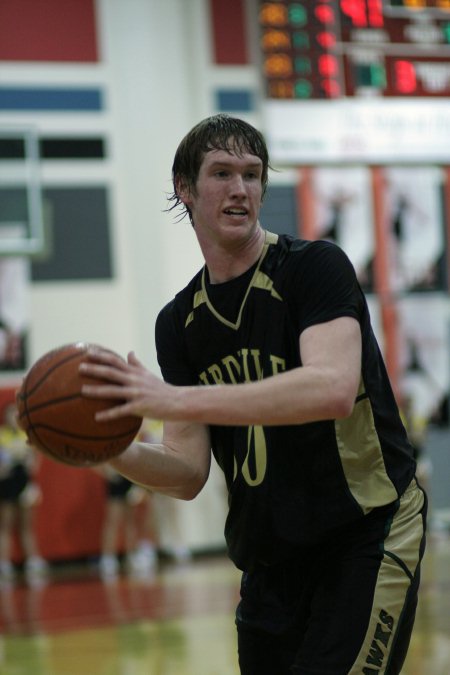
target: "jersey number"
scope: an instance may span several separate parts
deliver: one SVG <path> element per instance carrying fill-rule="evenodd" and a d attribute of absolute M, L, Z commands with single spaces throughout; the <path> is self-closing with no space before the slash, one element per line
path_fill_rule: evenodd
<path fill-rule="evenodd" d="M 246 456 L 241 468 L 242 475 L 249 486 L 257 486 L 261 484 L 265 477 L 267 465 L 267 450 L 264 430 L 262 426 L 251 426 L 248 428 L 247 443 L 247 451 Z M 238 470 L 235 458 L 235 478 Z"/>

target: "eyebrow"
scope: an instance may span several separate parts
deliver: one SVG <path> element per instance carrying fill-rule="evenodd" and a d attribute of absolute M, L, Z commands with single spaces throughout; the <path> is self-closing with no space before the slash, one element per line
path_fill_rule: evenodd
<path fill-rule="evenodd" d="M 214 168 L 224 166 L 229 166 L 232 162 L 232 160 L 222 159 L 224 160 L 216 160 L 209 165 L 209 168 Z M 247 162 L 242 165 L 246 168 L 255 168 L 259 169 L 262 168 L 262 160 Z"/>

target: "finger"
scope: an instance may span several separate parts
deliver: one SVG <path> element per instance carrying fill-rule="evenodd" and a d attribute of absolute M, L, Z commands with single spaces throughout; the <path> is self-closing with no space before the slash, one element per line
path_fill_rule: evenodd
<path fill-rule="evenodd" d="M 91 362 L 96 362 L 113 364 L 119 367 L 125 363 L 124 359 L 118 354 L 112 351 L 105 349 L 97 347 L 92 346 L 87 349 L 85 356 Z"/>
<path fill-rule="evenodd" d="M 106 385 L 84 384 L 81 388 L 82 395 L 91 398 L 99 398 L 117 400 L 127 400 L 126 390 L 124 387 L 115 385 Z"/>
<path fill-rule="evenodd" d="M 95 418 L 98 422 L 102 422 L 114 420 L 119 418 L 137 414 L 133 409 L 132 403 L 126 403 L 122 405 L 118 405 L 99 411 L 95 414 Z"/>
<path fill-rule="evenodd" d="M 131 366 L 132 365 L 143 367 L 143 365 L 141 361 L 137 358 L 135 353 L 134 351 L 130 351 L 128 355 L 128 362 Z"/>
<path fill-rule="evenodd" d="M 115 366 L 107 365 L 102 365 L 95 363 L 85 362 L 81 362 L 79 366 L 79 372 L 83 375 L 102 380 L 106 380 L 118 383 L 124 383 L 126 376 L 125 372 Z"/>

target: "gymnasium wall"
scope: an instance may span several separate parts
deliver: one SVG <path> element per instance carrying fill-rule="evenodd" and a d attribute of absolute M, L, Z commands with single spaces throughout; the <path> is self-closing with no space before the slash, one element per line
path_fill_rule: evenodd
<path fill-rule="evenodd" d="M 236 31 L 236 21 L 228 22 L 228 40 L 218 41 L 215 56 L 212 38 L 212 10 L 220 11 L 224 4 L 195 0 L 99 0 L 39 0 L 6 0 L 0 4 L 0 127 L 31 128 L 38 134 L 40 151 L 39 172 L 45 206 L 46 226 L 50 234 L 49 251 L 30 260 L 30 313 L 27 360 L 29 364 L 52 347 L 79 339 L 104 344 L 124 355 L 132 348 L 149 367 L 157 369 L 153 332 L 157 312 L 202 263 L 190 224 L 166 213 L 172 158 L 179 140 L 197 120 L 224 106 L 250 106 L 250 83 L 255 81 L 252 66 L 225 64 L 236 43 L 230 40 L 230 30 Z M 43 458 L 40 477 L 45 487 L 39 518 L 39 530 L 45 553 L 54 558 L 73 557 L 97 547 L 103 495 L 96 475 L 59 466 Z M 213 472 L 211 484 L 195 503 L 177 505 L 170 521 L 178 521 L 178 531 L 192 547 L 222 546 L 225 495 Z M 7 181 L 0 194 L 0 220 L 20 221 L 20 199 Z M 3 372 L 3 387 L 14 388 L 22 373 Z M 244 3 L 233 2 L 233 11 L 240 13 L 241 43 L 244 35 Z M 162 537 L 168 539 L 176 529 L 171 522 L 163 528 Z M 15 158 L 2 158 L 2 166 L 12 166 Z M 239 71 L 234 87 L 229 88 L 230 76 Z M 220 32 L 221 19 L 219 15 L 214 28 Z M 206 523 L 204 513 L 213 514 Z M 242 47 L 240 60 L 247 58 Z"/>
<path fill-rule="evenodd" d="M 1 143 L 1 129 L 31 129 L 37 136 L 39 184 L 42 190 L 47 246 L 41 254 L 31 257 L 28 266 L 29 320 L 24 341 L 28 365 L 52 347 L 77 340 L 98 342 L 125 355 L 132 348 L 149 367 L 157 371 L 153 332 L 158 311 L 203 263 L 189 222 L 166 212 L 172 159 L 180 138 L 200 119 L 219 110 L 238 115 L 264 130 L 261 106 L 263 87 L 258 60 L 257 0 L 2 0 L 0 7 L 0 223 L 23 221 L 23 194 L 10 175 L 22 153 L 20 146 Z M 271 186 L 263 207 L 262 222 L 271 230 L 329 237 L 334 193 L 344 197 L 345 187 L 351 185 L 352 198 L 346 201 L 338 240 L 361 270 L 361 283 L 366 283 L 381 345 L 386 347 L 382 313 L 370 274 L 376 246 L 374 177 L 363 167 L 331 167 L 316 171 L 302 166 L 271 172 Z M 45 555 L 57 559 L 96 554 L 104 497 L 98 477 L 91 472 L 66 468 L 44 459 L 38 476 L 45 490 L 37 524 Z M 439 226 L 412 251 L 405 249 L 406 257 L 430 249 L 438 273 L 438 300 L 422 292 L 420 302 L 433 309 L 424 325 L 435 327 L 420 339 L 426 354 L 439 355 L 432 365 L 440 388 L 448 386 L 448 305 L 442 294 L 447 282 L 445 252 L 450 202 L 447 176 L 425 179 L 438 182 L 430 187 L 431 214 L 439 213 Z M 220 476 L 214 466 L 209 485 L 193 503 L 164 503 L 160 510 L 162 538 L 169 544 L 178 537 L 194 549 L 223 546 L 222 532 L 227 503 Z M 0 380 L 9 397 L 24 372 L 4 369 Z M 420 233 L 420 221 L 411 226 Z"/>

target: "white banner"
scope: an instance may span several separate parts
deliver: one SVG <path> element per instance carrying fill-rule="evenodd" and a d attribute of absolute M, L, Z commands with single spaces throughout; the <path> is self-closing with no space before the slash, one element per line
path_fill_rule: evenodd
<path fill-rule="evenodd" d="M 360 162 L 365 163 L 420 162 L 450 164 L 450 99 L 394 99 L 368 98 L 315 101 L 267 100 L 264 105 L 265 134 L 273 163 L 289 165 L 315 164 L 330 162 Z"/>

